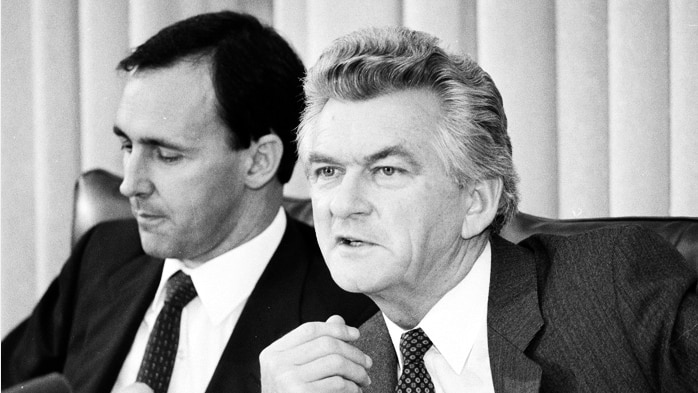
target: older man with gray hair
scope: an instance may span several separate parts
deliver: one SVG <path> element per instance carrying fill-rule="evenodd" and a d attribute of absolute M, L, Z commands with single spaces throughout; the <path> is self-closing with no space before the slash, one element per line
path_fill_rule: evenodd
<path fill-rule="evenodd" d="M 403 28 L 366 29 L 338 39 L 322 55 L 305 80 L 307 104 L 298 138 L 300 156 L 309 179 L 317 239 L 334 280 L 345 290 L 367 294 L 381 310 L 358 329 L 348 326 L 338 317 L 302 325 L 267 348 L 260 356 L 263 392 L 303 391 L 354 392 L 569 392 L 574 391 L 681 392 L 698 390 L 698 300 L 695 275 L 677 251 L 654 234 L 637 227 L 614 227 L 572 236 L 534 236 L 515 246 L 497 234 L 517 210 L 517 180 L 502 99 L 492 79 L 471 59 L 446 52 L 433 36 Z"/>

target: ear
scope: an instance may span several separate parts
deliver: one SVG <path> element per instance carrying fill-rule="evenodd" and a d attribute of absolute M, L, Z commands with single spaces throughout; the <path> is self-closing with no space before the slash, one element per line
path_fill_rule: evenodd
<path fill-rule="evenodd" d="M 259 189 L 276 177 L 276 173 L 279 167 L 283 151 L 283 145 L 281 139 L 275 134 L 271 133 L 261 137 L 256 141 L 252 141 L 249 150 L 249 156 L 248 167 L 245 179 L 245 184 L 252 189 Z"/>
<path fill-rule="evenodd" d="M 470 239 L 480 234 L 491 224 L 495 217 L 497 212 L 503 186 L 502 179 L 499 178 L 480 181 L 474 184 L 466 185 L 464 192 L 467 192 L 468 205 L 462 228 L 461 235 L 464 239 Z"/>

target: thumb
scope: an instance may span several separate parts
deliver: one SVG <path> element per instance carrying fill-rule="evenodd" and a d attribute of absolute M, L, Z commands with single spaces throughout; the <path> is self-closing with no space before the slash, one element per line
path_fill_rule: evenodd
<path fill-rule="evenodd" d="M 337 315 L 332 315 L 327 319 L 326 323 L 337 324 L 345 325 L 346 324 L 344 319 L 341 316 Z"/>

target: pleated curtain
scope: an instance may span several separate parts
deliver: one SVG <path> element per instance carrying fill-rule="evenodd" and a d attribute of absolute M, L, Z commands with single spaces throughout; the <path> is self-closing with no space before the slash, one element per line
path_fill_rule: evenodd
<path fill-rule="evenodd" d="M 2 0 L 2 114 L 1 167 L 2 238 L 2 336 L 27 315 L 69 255 L 74 181 L 81 171 L 99 167 L 121 174 L 119 143 L 112 134 L 113 119 L 124 82 L 114 67 L 128 52 L 164 26 L 197 13 L 227 9 L 248 12 L 278 29 L 292 44 L 307 65 L 311 65 L 325 46 L 338 36 L 364 26 L 401 25 L 437 34 L 451 50 L 469 53 L 491 74 L 503 94 L 514 151 L 514 160 L 521 178 L 522 211 L 549 217 L 571 218 L 636 215 L 698 216 L 698 1 L 690 0 L 499 1 L 495 0 L 60 0 Z M 297 170 L 285 193 L 296 196 L 308 195 L 304 180 Z"/>

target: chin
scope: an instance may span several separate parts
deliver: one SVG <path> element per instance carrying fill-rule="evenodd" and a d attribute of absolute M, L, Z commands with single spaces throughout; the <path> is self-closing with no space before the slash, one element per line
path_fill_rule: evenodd
<path fill-rule="evenodd" d="M 333 273 L 332 277 L 335 282 L 339 287 L 348 292 L 355 293 L 362 293 L 359 287 L 354 280 L 348 279 L 343 276 L 335 276 Z"/>
<path fill-rule="evenodd" d="M 341 264 L 338 266 L 328 263 L 332 278 L 339 287 L 348 292 L 367 294 L 376 292 L 378 286 L 376 280 L 378 278 L 374 269 L 367 269 L 360 266 L 349 266 L 346 264 Z"/>
<path fill-rule="evenodd" d="M 142 247 L 145 253 L 150 256 L 157 258 L 163 259 L 168 258 L 178 258 L 176 254 L 176 250 L 170 245 L 161 241 L 160 237 L 150 234 L 141 234 L 141 241 Z"/>
<path fill-rule="evenodd" d="M 161 248 L 157 247 L 151 247 L 144 245 L 143 248 L 145 253 L 150 256 L 156 258 L 160 259 L 164 259 L 173 257 L 170 252 Z"/>

